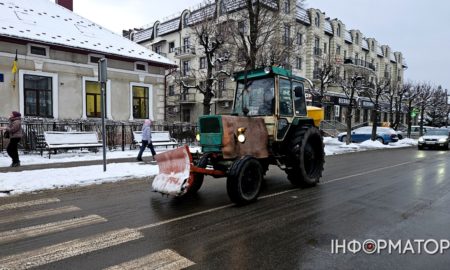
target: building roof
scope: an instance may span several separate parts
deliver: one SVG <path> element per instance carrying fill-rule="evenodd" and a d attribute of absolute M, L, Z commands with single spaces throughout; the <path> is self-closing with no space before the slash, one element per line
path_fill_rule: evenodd
<path fill-rule="evenodd" d="M 390 61 L 396 63 L 397 61 L 394 53 L 392 51 L 390 54 Z"/>
<path fill-rule="evenodd" d="M 216 8 L 215 4 L 211 4 L 209 5 L 196 10 L 191 13 L 188 19 L 188 25 L 190 26 L 201 22 L 204 20 L 214 17 Z"/>
<path fill-rule="evenodd" d="M 310 25 L 311 23 L 310 17 L 309 16 L 307 10 L 306 10 L 300 7 L 302 6 L 297 5 L 296 8 L 296 19 L 301 22 L 305 24 Z"/>
<path fill-rule="evenodd" d="M 377 46 L 377 52 L 378 56 L 384 57 L 384 54 L 382 49 L 381 46 Z"/>
<path fill-rule="evenodd" d="M 143 41 L 151 39 L 153 34 L 153 27 L 149 27 L 149 28 L 139 31 L 134 34 L 134 36 L 133 40 L 138 43 Z"/>
<path fill-rule="evenodd" d="M 362 41 L 362 49 L 367 50 L 365 51 L 369 51 L 369 44 L 367 39 L 363 38 Z"/>
<path fill-rule="evenodd" d="M 178 30 L 180 26 L 180 17 L 164 22 L 158 25 L 158 35 L 164 35 L 169 33 L 174 32 Z"/>
<path fill-rule="evenodd" d="M 349 43 L 353 43 L 353 40 L 350 32 L 349 31 L 345 31 L 344 34 L 344 40 Z"/>
<path fill-rule="evenodd" d="M 47 0 L 16 0 L 12 1 L 0 0 L 0 36 L 40 43 L 76 49 L 124 58 L 151 62 L 162 65 L 175 65 L 172 61 L 105 28 L 76 14 L 69 10 Z"/>
<path fill-rule="evenodd" d="M 325 20 L 324 30 L 326 34 L 327 33 L 333 35 L 333 28 L 330 20 Z"/>

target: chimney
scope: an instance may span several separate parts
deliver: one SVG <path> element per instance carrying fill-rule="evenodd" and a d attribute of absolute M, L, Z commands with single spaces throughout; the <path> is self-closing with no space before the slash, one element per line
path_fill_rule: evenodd
<path fill-rule="evenodd" d="M 73 0 L 56 0 L 56 4 L 57 4 L 70 10 L 71 11 L 73 11 Z"/>

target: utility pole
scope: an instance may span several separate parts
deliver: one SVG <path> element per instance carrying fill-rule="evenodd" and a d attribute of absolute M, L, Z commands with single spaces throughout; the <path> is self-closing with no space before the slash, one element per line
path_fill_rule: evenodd
<path fill-rule="evenodd" d="M 102 133 L 102 137 L 103 159 L 103 170 L 105 173 L 106 169 L 106 141 L 105 120 L 106 109 L 105 102 L 105 92 L 107 80 L 107 59 L 103 58 L 99 60 L 98 65 L 98 80 L 100 84 L 101 88 L 101 105 Z"/>

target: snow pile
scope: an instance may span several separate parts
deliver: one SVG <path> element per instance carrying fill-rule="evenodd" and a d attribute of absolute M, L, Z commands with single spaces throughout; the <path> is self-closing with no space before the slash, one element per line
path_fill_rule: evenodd
<path fill-rule="evenodd" d="M 417 140 L 409 139 L 404 139 L 394 143 L 390 143 L 386 145 L 378 141 L 374 141 L 368 140 L 358 144 L 352 143 L 348 145 L 344 142 L 340 142 L 337 138 L 325 137 L 324 139 L 325 147 L 325 151 L 326 155 L 333 155 L 346 153 L 351 152 L 380 149 L 386 149 L 408 147 L 417 145 Z"/>

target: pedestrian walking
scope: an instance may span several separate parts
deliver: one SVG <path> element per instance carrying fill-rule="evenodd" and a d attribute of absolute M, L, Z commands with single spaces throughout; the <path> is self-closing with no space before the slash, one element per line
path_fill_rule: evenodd
<path fill-rule="evenodd" d="M 153 146 L 151 138 L 151 125 L 152 121 L 148 119 L 146 121 L 145 119 L 142 129 L 142 142 L 139 153 L 137 157 L 137 161 L 143 161 L 142 159 L 142 155 L 146 148 L 147 147 L 151 150 L 153 161 L 156 154 L 156 153 Z"/>
<path fill-rule="evenodd" d="M 9 126 L 7 127 L 0 127 L 0 130 L 4 130 L 8 135 L 9 139 L 9 143 L 7 147 L 7 152 L 10 157 L 11 157 L 12 161 L 11 167 L 16 167 L 20 166 L 20 163 L 18 151 L 18 145 L 22 137 L 21 117 L 21 113 L 16 111 L 14 111 L 10 114 L 9 121 Z"/>

